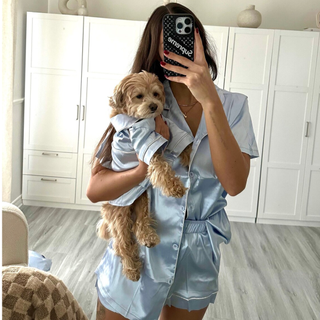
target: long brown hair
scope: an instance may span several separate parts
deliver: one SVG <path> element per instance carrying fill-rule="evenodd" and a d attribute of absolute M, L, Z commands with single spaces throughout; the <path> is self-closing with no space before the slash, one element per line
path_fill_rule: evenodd
<path fill-rule="evenodd" d="M 211 71 L 212 79 L 215 80 L 217 76 L 216 54 L 214 44 L 208 41 L 206 33 L 202 24 L 192 11 L 183 5 L 176 3 L 169 3 L 169 4 L 161 6 L 155 9 L 149 19 L 142 35 L 138 49 L 131 69 L 131 73 L 138 73 L 144 70 L 157 75 L 162 83 L 165 79 L 163 69 L 160 65 L 161 58 L 159 54 L 159 46 L 162 27 L 162 20 L 164 16 L 169 13 L 179 13 L 183 14 L 187 13 L 193 15 L 195 20 L 195 27 L 199 29 L 199 33 L 202 40 L 205 56 L 208 66 Z M 90 162 L 92 166 L 94 165 L 97 152 L 101 144 L 105 139 L 108 136 L 107 140 L 98 158 L 102 164 L 107 161 L 111 161 L 111 145 L 113 140 L 113 136 L 116 132 L 111 123 L 110 123 L 96 147 Z"/>

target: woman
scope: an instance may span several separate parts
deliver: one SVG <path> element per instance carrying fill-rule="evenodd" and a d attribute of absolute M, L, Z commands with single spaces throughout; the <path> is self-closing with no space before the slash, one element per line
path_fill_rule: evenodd
<path fill-rule="evenodd" d="M 202 319 L 209 304 L 214 303 L 218 289 L 218 278 L 220 263 L 220 253 L 219 246 L 221 242 L 229 243 L 231 236 L 230 225 L 224 209 L 226 202 L 225 198 L 227 194 L 234 196 L 244 190 L 249 172 L 251 158 L 257 157 L 258 153 L 248 108 L 247 96 L 222 90 L 215 86 L 213 82 L 217 75 L 217 68 L 208 44 L 202 24 L 188 8 L 176 3 L 171 3 L 155 10 L 148 21 L 133 65 L 132 72 L 148 71 L 157 74 L 164 85 L 166 97 L 165 109 L 163 115 L 175 122 L 178 126 L 191 134 L 194 139 L 189 170 L 181 166 L 178 159 L 167 157 L 179 177 L 190 190 L 182 199 L 164 197 L 159 190 L 149 188 L 150 209 L 157 221 L 157 232 L 162 242 L 153 248 L 140 247 L 141 257 L 144 263 L 140 281 L 133 282 L 125 278 L 121 273 L 121 264 L 119 258 L 113 254 L 111 241 L 103 258 L 96 271 L 98 296 L 97 319 L 102 320 L 131 319 L 166 320 L 172 319 L 195 320 Z M 87 197 L 93 202 L 112 200 L 124 195 L 128 196 L 133 188 L 146 188 L 150 185 L 145 178 L 147 171 L 147 165 L 140 161 L 136 168 L 121 172 L 114 172 L 105 168 L 97 158 L 87 190 Z M 195 57 L 193 62 L 171 52 L 163 52 L 162 37 L 162 17 L 168 13 L 192 13 L 195 18 Z M 156 120 L 156 131 L 168 139 L 169 135 L 167 126 L 159 116 Z M 163 63 L 164 55 L 188 67 L 187 69 Z M 163 68 L 185 75 L 187 77 L 164 77 Z"/>

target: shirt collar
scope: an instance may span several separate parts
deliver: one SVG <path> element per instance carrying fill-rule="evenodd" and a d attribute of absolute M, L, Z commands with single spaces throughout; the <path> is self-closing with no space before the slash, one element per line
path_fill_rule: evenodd
<path fill-rule="evenodd" d="M 165 102 L 164 109 L 168 111 L 175 104 L 174 101 L 175 99 L 170 86 L 169 80 L 164 80 L 163 85 L 164 85 L 165 97 Z M 207 131 L 204 117 L 203 113 L 199 124 L 198 135 L 200 139 L 207 135 Z M 225 101 L 224 90 L 215 85 L 217 92 L 222 104 L 223 105 Z"/>
<path fill-rule="evenodd" d="M 114 127 L 117 132 L 118 132 L 124 129 L 131 127 L 134 123 L 138 121 L 139 119 L 129 116 L 125 114 L 117 114 L 117 115 L 111 118 L 110 121 L 111 123 Z"/>

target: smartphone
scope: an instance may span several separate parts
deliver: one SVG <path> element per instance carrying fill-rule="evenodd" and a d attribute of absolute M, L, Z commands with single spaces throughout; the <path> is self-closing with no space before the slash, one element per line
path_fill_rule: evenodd
<path fill-rule="evenodd" d="M 166 14 L 163 18 L 163 45 L 164 49 L 182 56 L 194 61 L 194 17 L 190 14 Z M 169 64 L 181 66 L 187 68 L 179 63 L 164 56 L 164 61 Z M 178 73 L 173 72 L 163 68 L 165 75 L 170 76 L 185 76 Z"/>

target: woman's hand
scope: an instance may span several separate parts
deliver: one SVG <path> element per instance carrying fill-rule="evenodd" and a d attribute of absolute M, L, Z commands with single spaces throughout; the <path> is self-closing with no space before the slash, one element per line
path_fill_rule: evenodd
<path fill-rule="evenodd" d="M 170 133 L 169 128 L 167 124 L 163 119 L 161 115 L 160 115 L 155 118 L 155 131 L 160 134 L 166 139 L 169 140 L 170 136 Z"/>
<path fill-rule="evenodd" d="M 216 91 L 215 85 L 214 85 L 205 56 L 201 38 L 199 33 L 195 30 L 195 50 L 194 61 L 189 60 L 185 57 L 180 56 L 172 52 L 165 51 L 164 55 L 173 60 L 178 62 L 183 65 L 187 67 L 188 69 L 178 66 L 172 65 L 168 63 L 161 62 L 162 67 L 171 71 L 185 75 L 186 77 L 173 76 L 165 78 L 171 81 L 185 84 L 188 87 L 192 94 L 199 102 L 203 106 L 209 102 L 216 101 L 219 97 Z"/>

